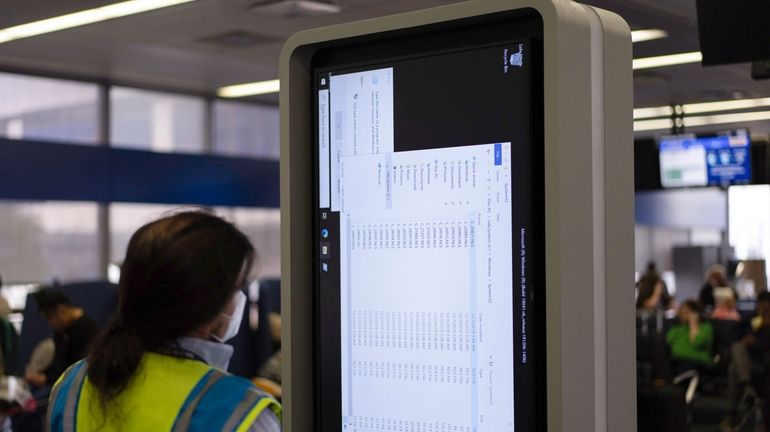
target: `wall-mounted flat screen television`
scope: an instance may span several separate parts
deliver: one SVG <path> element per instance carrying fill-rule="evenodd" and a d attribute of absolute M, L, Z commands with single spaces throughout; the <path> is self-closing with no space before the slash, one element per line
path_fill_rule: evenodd
<path fill-rule="evenodd" d="M 744 129 L 739 129 L 711 134 L 704 134 L 700 135 L 690 134 L 667 136 L 659 140 L 659 154 L 661 183 L 664 188 L 718 186 L 725 186 L 733 184 L 750 184 L 751 178 L 750 139 L 748 131 Z"/>

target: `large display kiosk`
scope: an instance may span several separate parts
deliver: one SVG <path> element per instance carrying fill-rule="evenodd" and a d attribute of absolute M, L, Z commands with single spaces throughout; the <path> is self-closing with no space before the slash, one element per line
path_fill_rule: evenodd
<path fill-rule="evenodd" d="M 633 430 L 636 424 L 633 315 L 633 199 L 631 43 L 627 25 L 616 15 L 568 1 L 510 1 L 481 0 L 299 33 L 288 41 L 281 56 L 281 165 L 284 431 L 392 431 L 415 432 L 587 431 Z"/>

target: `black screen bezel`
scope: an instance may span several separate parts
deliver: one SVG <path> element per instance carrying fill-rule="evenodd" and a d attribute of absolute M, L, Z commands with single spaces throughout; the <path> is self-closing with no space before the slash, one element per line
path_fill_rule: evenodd
<path fill-rule="evenodd" d="M 532 340 L 529 356 L 532 364 L 530 418 L 528 430 L 537 431 L 547 429 L 546 397 L 545 314 L 545 209 L 544 160 L 545 154 L 544 131 L 543 22 L 541 16 L 534 9 L 522 9 L 375 35 L 369 35 L 344 41 L 316 52 L 311 60 L 312 140 L 312 167 L 311 186 L 313 201 L 311 239 L 317 239 L 320 226 L 317 213 L 319 208 L 318 183 L 318 75 L 322 72 L 363 70 L 382 63 L 435 54 L 492 46 L 526 38 L 532 43 L 531 143 L 531 196 L 532 200 L 531 219 L 531 278 L 529 284 L 529 305 L 531 316 L 529 336 Z M 329 341 L 322 329 L 321 317 L 325 299 L 320 295 L 320 252 L 315 246 L 312 251 L 313 275 L 313 299 L 314 347 L 313 352 L 314 430 L 341 430 L 340 410 L 327 408 L 331 398 L 322 390 L 330 381 L 339 384 L 339 379 L 331 380 L 324 376 L 321 359 Z M 516 26 L 518 32 L 509 33 L 512 25 Z M 378 52 L 376 58 L 370 52 Z M 336 392 L 338 399 L 341 389 Z"/>

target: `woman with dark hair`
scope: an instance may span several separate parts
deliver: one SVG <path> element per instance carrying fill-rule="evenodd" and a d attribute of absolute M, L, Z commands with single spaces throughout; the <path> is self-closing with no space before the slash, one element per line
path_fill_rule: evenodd
<path fill-rule="evenodd" d="M 280 405 L 273 399 L 260 392 L 247 380 L 225 373 L 233 348 L 223 343 L 237 334 L 246 298 L 241 290 L 251 282 L 255 252 L 247 237 L 231 224 L 214 215 L 200 211 L 187 211 L 168 216 L 141 227 L 130 239 L 120 279 L 118 311 L 108 327 L 96 340 L 88 357 L 72 366 L 59 380 L 51 394 L 48 419 L 51 431 L 137 431 L 141 430 L 208 431 L 280 431 Z"/>

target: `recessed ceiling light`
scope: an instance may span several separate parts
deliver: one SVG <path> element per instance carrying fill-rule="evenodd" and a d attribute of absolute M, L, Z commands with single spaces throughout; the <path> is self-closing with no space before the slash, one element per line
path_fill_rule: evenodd
<path fill-rule="evenodd" d="M 746 122 L 770 120 L 770 111 L 760 111 L 756 112 L 751 112 L 727 114 L 721 114 L 705 116 L 685 117 L 683 120 L 685 127 L 712 125 L 731 123 L 739 123 Z"/>
<path fill-rule="evenodd" d="M 642 120 L 633 122 L 633 128 L 634 132 L 646 131 L 650 130 L 671 129 L 675 123 L 670 119 L 658 119 L 654 120 Z"/>
<path fill-rule="evenodd" d="M 632 43 L 642 42 L 664 38 L 668 36 L 667 32 L 661 29 L 646 29 L 642 30 L 631 31 Z"/>
<path fill-rule="evenodd" d="M 637 108 L 633 109 L 633 119 L 640 119 L 671 116 L 673 113 L 673 108 L 670 106 L 661 106 L 657 107 Z"/>
<path fill-rule="evenodd" d="M 196 0 L 131 0 L 59 16 L 6 28 L 0 30 L 0 43 L 31 37 L 117 18 L 190 2 Z"/>
<path fill-rule="evenodd" d="M 633 70 L 636 70 L 652 68 L 702 62 L 702 54 L 699 50 L 694 52 L 691 52 L 667 55 L 634 59 L 632 65 Z"/>
<path fill-rule="evenodd" d="M 741 123 L 770 120 L 770 111 L 756 111 L 754 112 L 749 112 L 687 117 L 682 118 L 682 126 L 689 127 L 717 125 L 735 123 Z M 634 121 L 634 132 L 657 130 L 671 129 L 674 124 L 671 119 L 663 118 L 665 119 L 643 120 Z"/>
<path fill-rule="evenodd" d="M 709 102 L 682 104 L 682 113 L 686 115 L 693 114 L 728 111 L 748 109 L 766 107 L 770 107 L 770 97 L 762 98 L 740 99 Z M 671 116 L 674 112 L 672 106 L 660 106 L 656 107 L 634 108 L 633 113 L 634 120 Z"/>
<path fill-rule="evenodd" d="M 278 79 L 272 80 L 241 84 L 222 87 L 218 90 L 218 96 L 226 98 L 235 98 L 265 94 L 274 93 L 278 92 L 280 87 Z"/>
<path fill-rule="evenodd" d="M 711 102 L 685 104 L 682 106 L 685 114 L 692 114 L 736 110 L 764 107 L 770 106 L 770 97 L 765 98 L 745 99 L 730 100 Z"/>

